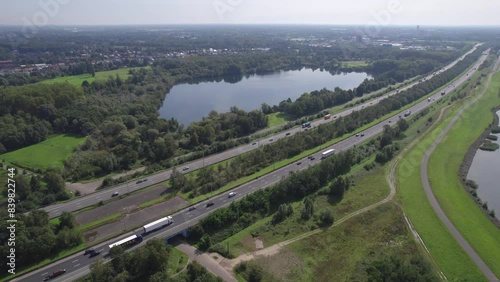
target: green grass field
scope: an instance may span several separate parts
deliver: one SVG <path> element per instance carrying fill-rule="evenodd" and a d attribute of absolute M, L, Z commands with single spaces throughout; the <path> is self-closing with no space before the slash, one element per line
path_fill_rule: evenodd
<path fill-rule="evenodd" d="M 71 135 L 67 134 L 65 135 L 59 135 L 34 145 L 1 155 L 0 158 L 10 162 L 16 163 L 25 167 L 45 169 L 49 167 L 63 168 L 63 161 L 68 158 L 76 147 L 84 142 L 86 138 L 81 136 Z"/>
<path fill-rule="evenodd" d="M 188 256 L 175 248 L 171 248 L 171 253 L 168 261 L 167 268 L 167 273 L 171 275 L 179 273 L 186 265 L 188 260 Z"/>
<path fill-rule="evenodd" d="M 449 280 L 485 281 L 484 277 L 479 270 L 450 234 L 436 215 L 427 200 L 420 179 L 420 164 L 424 153 L 433 141 L 445 127 L 463 103 L 462 101 L 447 110 L 446 118 L 438 127 L 424 137 L 415 148 L 408 152 L 398 168 L 399 192 L 406 212 L 419 233 L 436 262 Z M 461 216 L 468 213 L 470 218 L 476 216 L 479 223 L 474 224 L 475 228 L 484 228 L 484 220 L 488 221 L 483 214 L 478 215 L 474 210 L 481 212 L 474 204 L 470 205 L 462 203 L 472 201 L 461 186 L 450 190 L 448 186 L 458 182 L 457 170 L 449 169 L 452 164 L 443 154 L 434 152 L 431 162 L 435 159 L 442 159 L 441 164 L 431 163 L 429 169 L 430 174 L 452 182 L 436 189 L 435 183 L 432 184 L 438 199 L 445 198 L 454 209 L 461 209 Z M 475 229 L 473 242 L 469 241 L 473 247 L 485 243 L 475 243 L 481 236 L 481 230 Z M 491 107 L 493 101 L 485 96 L 481 102 Z M 496 256 L 499 254 L 493 254 L 496 245 L 490 245 L 489 253 L 485 256 Z M 456 163 L 458 168 L 468 147 L 466 147 Z M 454 217 L 454 211 L 445 209 L 449 217 Z M 447 145 L 452 147 L 453 153 L 457 154 L 457 146 Z M 492 234 L 486 230 L 487 234 Z"/>
<path fill-rule="evenodd" d="M 269 114 L 267 115 L 268 119 L 268 127 L 272 127 L 274 126 L 283 124 L 291 120 L 291 119 L 282 113 L 280 112 L 275 113 Z"/>
<path fill-rule="evenodd" d="M 349 67 L 368 66 L 369 64 L 365 61 L 346 61 L 342 62 L 343 65 L 347 67 Z"/>
<path fill-rule="evenodd" d="M 114 79 L 118 73 L 121 79 L 126 80 L 129 76 L 129 70 L 141 69 L 141 67 L 134 68 L 124 68 L 115 70 L 99 72 L 96 72 L 94 77 L 90 74 L 86 74 L 71 76 L 60 77 L 52 79 L 44 80 L 39 83 L 62 83 L 67 82 L 74 85 L 81 85 L 86 79 L 90 83 L 96 80 L 107 80 L 111 75 Z M 150 67 L 145 67 L 148 68 Z"/>
<path fill-rule="evenodd" d="M 429 160 L 429 178 L 434 193 L 444 211 L 463 236 L 468 241 L 497 276 L 500 277 L 500 230 L 487 218 L 462 186 L 458 176 L 459 169 L 464 156 L 474 141 L 482 134 L 484 129 L 494 120 L 490 110 L 493 106 L 500 105 L 499 91 L 500 87 L 500 73 L 497 73 L 492 80 L 488 91 L 483 98 L 471 106 L 462 116 L 452 128 L 445 139 L 439 144 Z"/>

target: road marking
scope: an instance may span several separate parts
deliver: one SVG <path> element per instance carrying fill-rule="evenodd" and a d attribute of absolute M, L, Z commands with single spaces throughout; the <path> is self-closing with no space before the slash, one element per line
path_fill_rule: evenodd
<path fill-rule="evenodd" d="M 81 265 L 79 264 L 74 265 L 75 268 Z"/>
<path fill-rule="evenodd" d="M 74 263 L 78 261 L 78 259 L 77 259 L 73 261 L 71 262 Z"/>
<path fill-rule="evenodd" d="M 44 272 L 46 273 L 41 274 L 41 276 L 44 276 L 48 274 L 48 272 Z"/>

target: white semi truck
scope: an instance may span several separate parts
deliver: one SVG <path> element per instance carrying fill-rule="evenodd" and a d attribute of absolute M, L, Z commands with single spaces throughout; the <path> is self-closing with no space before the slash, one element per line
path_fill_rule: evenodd
<path fill-rule="evenodd" d="M 171 216 L 167 216 L 167 217 L 162 218 L 143 226 L 144 233 L 148 233 L 154 231 L 163 227 L 167 225 L 169 225 L 173 223 L 173 220 Z"/>
<path fill-rule="evenodd" d="M 331 149 L 324 151 L 321 155 L 321 159 L 324 159 L 331 155 L 335 153 L 335 149 Z"/>

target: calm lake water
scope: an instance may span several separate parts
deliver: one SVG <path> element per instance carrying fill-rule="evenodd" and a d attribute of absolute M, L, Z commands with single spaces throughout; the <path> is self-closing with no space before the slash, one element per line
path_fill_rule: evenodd
<path fill-rule="evenodd" d="M 498 176 L 500 165 L 500 149 L 493 152 L 478 150 L 468 173 L 468 179 L 474 180 L 478 184 L 479 188 L 477 191 L 478 196 L 483 202 L 487 201 L 489 210 L 494 208 L 497 218 L 500 218 L 500 183 Z M 495 114 L 500 115 L 500 110 Z M 500 138 L 500 133 L 495 135 Z M 500 141 L 492 141 L 496 143 Z"/>
<path fill-rule="evenodd" d="M 333 75 L 326 71 L 304 69 L 300 70 L 285 71 L 264 75 L 254 75 L 247 77 L 236 83 L 230 83 L 223 80 L 218 82 L 202 82 L 195 84 L 176 84 L 166 96 L 162 107 L 159 111 L 161 117 L 168 119 L 173 117 L 183 124 L 187 126 L 192 122 L 200 120 L 212 110 L 219 112 L 228 112 L 233 105 L 246 111 L 260 109 L 262 104 L 276 105 L 289 98 L 294 100 L 304 93 L 325 88 L 332 90 L 336 87 L 348 90 L 357 87 L 364 79 L 372 77 L 365 73 L 348 73 Z"/>

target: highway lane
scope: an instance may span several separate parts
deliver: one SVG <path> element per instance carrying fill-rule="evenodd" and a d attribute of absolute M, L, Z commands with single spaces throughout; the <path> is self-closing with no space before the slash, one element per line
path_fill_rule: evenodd
<path fill-rule="evenodd" d="M 139 183 L 133 182 L 129 182 L 102 190 L 64 203 L 56 204 L 42 208 L 44 210 L 48 212 L 50 218 L 58 217 L 63 211 L 72 212 L 93 205 L 111 198 L 114 192 L 121 194 L 131 192 L 168 180 L 173 169 L 169 169 L 146 177 L 147 181 Z M 180 172 L 186 173 L 217 163 L 254 150 L 259 147 L 279 140 L 305 130 L 304 128 L 297 127 L 284 132 L 279 133 L 269 137 L 216 154 L 205 157 L 183 165 L 179 169 Z M 364 103 L 336 114 L 330 119 L 326 120 L 322 119 L 310 123 L 314 128 L 320 124 L 334 121 L 337 117 L 349 115 L 353 111 L 357 111 L 376 104 L 383 99 L 390 96 L 395 95 L 401 91 L 408 89 L 419 83 L 417 81 L 380 97 L 375 100 Z M 482 44 L 477 44 L 468 52 L 436 73 L 428 75 L 421 79 L 422 81 L 427 80 L 452 67 L 466 56 L 475 50 Z M 189 168 L 184 171 L 184 167 Z"/>
<path fill-rule="evenodd" d="M 190 212 L 186 209 L 173 214 L 174 224 L 163 229 L 145 236 L 145 241 L 131 248 L 132 250 L 144 245 L 149 240 L 156 237 L 165 238 L 181 231 L 188 227 L 193 225 L 216 209 L 230 205 L 232 201 L 239 200 L 246 195 L 260 189 L 268 187 L 278 182 L 283 178 L 288 176 L 291 171 L 298 171 L 306 169 L 312 165 L 318 164 L 321 160 L 321 152 L 312 155 L 316 157 L 313 161 L 307 158 L 302 159 L 294 163 L 276 170 L 266 175 L 233 189 L 232 192 L 236 192 L 235 197 L 229 197 L 227 193 L 221 194 L 196 205 L 196 209 Z M 93 248 L 101 251 L 101 255 L 91 258 L 82 255 L 83 252 L 73 255 L 68 258 L 61 260 L 41 269 L 29 273 L 14 281 L 42 281 L 44 277 L 57 270 L 63 268 L 67 270 L 67 273 L 49 281 L 72 281 L 89 273 L 89 265 L 103 254 L 109 251 L 108 245 L 133 234 L 139 234 L 143 231 L 139 228 L 133 232 L 118 237 L 99 245 Z M 381 133 L 385 125 L 395 126 L 399 118 L 404 115 L 405 110 L 363 131 L 364 136 L 352 136 L 332 146 L 328 147 L 322 151 L 333 148 L 338 152 L 346 150 L 371 138 Z M 450 93 L 467 80 L 477 69 L 488 56 L 482 55 L 480 58 L 466 73 L 444 89 L 446 94 Z M 431 101 L 425 100 L 413 106 L 409 109 L 413 115 L 430 106 L 443 97 L 438 93 L 431 96 Z M 214 206 L 206 207 L 207 202 L 213 202 Z"/>

